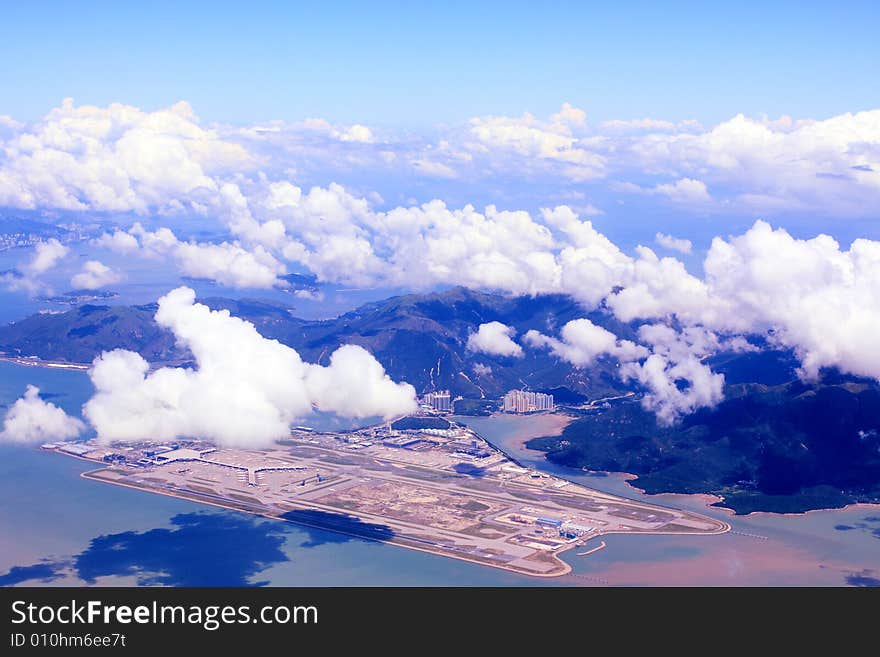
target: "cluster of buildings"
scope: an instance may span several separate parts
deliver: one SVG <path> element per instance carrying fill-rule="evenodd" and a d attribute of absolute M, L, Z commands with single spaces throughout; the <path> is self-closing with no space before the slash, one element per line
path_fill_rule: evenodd
<path fill-rule="evenodd" d="M 451 413 L 453 410 L 453 400 L 449 390 L 442 390 L 425 394 L 422 399 L 422 404 L 429 407 L 438 412 L 447 412 Z"/>
<path fill-rule="evenodd" d="M 543 411 L 553 411 L 555 408 L 554 399 L 552 395 L 521 390 L 510 390 L 503 398 L 503 411 L 507 413 L 527 413 Z"/>

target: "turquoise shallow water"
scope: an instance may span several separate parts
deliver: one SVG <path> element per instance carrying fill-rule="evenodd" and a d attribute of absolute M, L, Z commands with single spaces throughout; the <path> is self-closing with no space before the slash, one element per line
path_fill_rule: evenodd
<path fill-rule="evenodd" d="M 731 521 L 736 533 L 712 537 L 648 536 L 606 536 L 607 548 L 583 558 L 570 551 L 563 556 L 574 566 L 574 575 L 548 580 L 534 579 L 447 558 L 205 506 L 183 500 L 88 481 L 78 476 L 93 466 L 87 462 L 26 447 L 0 444 L 0 584 L 80 584 L 327 585 L 487 585 L 704 584 L 777 584 L 810 585 L 869 584 L 880 578 L 880 507 L 860 507 L 795 516 L 756 515 L 736 518 L 721 509 L 707 509 L 703 498 L 688 496 L 643 496 L 620 477 L 590 475 L 546 463 L 540 454 L 521 449 L 520 436 L 541 431 L 542 418 L 467 418 L 480 433 L 521 460 L 592 487 L 661 504 L 696 509 Z M 0 362 L 0 405 L 10 405 L 30 383 L 38 385 L 45 396 L 74 415 L 93 391 L 87 376 L 80 372 L 27 367 Z"/>

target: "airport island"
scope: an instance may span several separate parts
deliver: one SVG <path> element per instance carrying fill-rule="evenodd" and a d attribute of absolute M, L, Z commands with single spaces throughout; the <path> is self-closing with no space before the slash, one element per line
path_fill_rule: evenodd
<path fill-rule="evenodd" d="M 96 462 L 101 467 L 81 474 L 85 478 L 329 530 L 538 577 L 562 576 L 572 570 L 559 556 L 562 552 L 588 544 L 583 555 L 605 547 L 600 536 L 623 533 L 719 534 L 730 530 L 728 523 L 696 513 L 643 503 L 605 493 L 523 466 L 493 446 L 467 426 L 433 415 L 421 415 L 350 431 L 317 431 L 303 426 L 291 430 L 289 438 L 266 450 L 235 449 L 195 440 L 149 441 L 103 444 L 96 441 L 46 443 L 41 448 Z"/>

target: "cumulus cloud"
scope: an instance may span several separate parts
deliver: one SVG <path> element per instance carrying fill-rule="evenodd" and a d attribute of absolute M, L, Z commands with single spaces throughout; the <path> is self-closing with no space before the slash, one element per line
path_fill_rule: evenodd
<path fill-rule="evenodd" d="M 89 373 L 97 393 L 84 405 L 84 414 L 102 440 L 137 440 L 146 437 L 162 440 L 184 437 L 204 438 L 221 444 L 249 447 L 264 446 L 288 435 L 291 423 L 308 415 L 314 408 L 347 417 L 397 416 L 415 410 L 415 390 L 409 384 L 393 382 L 373 357 L 361 347 L 346 344 L 332 354 L 328 367 L 304 362 L 294 349 L 261 336 L 251 323 L 197 303 L 192 289 L 181 287 L 160 298 L 156 318 L 157 324 L 171 330 L 180 345 L 192 352 L 196 365 L 193 369 L 165 367 L 150 372 L 149 364 L 137 353 L 121 350 L 106 352 L 96 359 Z"/>
<path fill-rule="evenodd" d="M 818 121 L 737 117 L 713 127 L 650 120 L 590 126 L 583 111 L 567 105 L 549 117 L 480 117 L 462 126 L 438 129 L 439 135 L 378 142 L 372 131 L 317 122 L 310 127 L 270 124 L 247 129 L 203 128 L 185 104 L 151 113 L 120 104 L 104 108 L 77 107 L 68 101 L 35 124 L 8 123 L 0 149 L 0 203 L 18 207 L 171 213 L 179 211 L 209 213 L 223 221 L 232 236 L 220 243 L 182 242 L 168 226 L 149 231 L 137 226 L 100 237 L 99 244 L 117 251 L 170 259 L 186 275 L 210 278 L 238 288 L 278 286 L 289 262 L 312 272 L 322 281 L 357 286 L 425 288 L 456 284 L 517 294 L 568 293 L 590 310 L 602 304 L 621 321 L 640 320 L 706 330 L 729 337 L 718 348 L 752 332 L 797 352 L 806 378 L 816 376 L 824 366 L 880 379 L 880 354 L 872 338 L 880 306 L 878 241 L 861 240 L 842 246 L 826 235 L 802 240 L 760 221 L 743 235 L 714 240 L 698 275 L 674 257 L 660 257 L 646 245 L 624 251 L 566 205 L 533 212 L 449 205 L 439 200 L 387 208 L 373 196 L 336 184 L 306 189 L 279 178 L 280 172 L 318 160 L 339 170 L 388 171 L 396 165 L 411 176 L 420 162 L 444 166 L 462 182 L 476 179 L 560 181 L 599 179 L 638 180 L 642 187 L 622 185 L 616 188 L 690 207 L 721 211 L 802 209 L 839 216 L 873 213 L 880 195 L 880 109 Z M 56 264 L 60 250 L 49 241 L 11 283 L 25 286 Z M 685 253 L 688 244 L 661 232 L 658 245 Z M 542 346 L 575 352 L 564 336 Z M 666 360 L 664 372 L 678 362 L 668 354 L 651 353 Z M 253 173 L 255 160 L 273 173 Z"/>
<path fill-rule="evenodd" d="M 60 260 L 69 254 L 69 248 L 60 243 L 55 237 L 35 244 L 33 258 L 22 268 L 24 274 L 29 277 L 36 277 L 45 273 L 56 266 Z"/>
<path fill-rule="evenodd" d="M 248 251 L 237 243 L 226 243 L 214 244 L 190 242 L 180 242 L 175 246 L 174 255 L 182 273 L 189 276 L 214 280 L 223 285 L 236 288 L 269 288 L 279 284 L 278 276 L 285 273 L 286 268 L 267 251 L 259 245 Z"/>
<path fill-rule="evenodd" d="M 713 372 L 693 356 L 675 362 L 659 354 L 651 354 L 643 363 L 626 363 L 621 366 L 621 372 L 625 379 L 634 379 L 648 390 L 642 399 L 642 406 L 654 412 L 660 424 L 669 425 L 675 422 L 681 415 L 690 413 L 699 408 L 715 406 L 723 397 L 724 376 Z"/>
<path fill-rule="evenodd" d="M 593 323 L 588 319 L 582 318 L 567 322 L 561 329 L 559 339 L 548 336 L 534 330 L 528 331 L 523 338 L 524 342 L 533 347 L 549 349 L 556 356 L 580 368 L 590 366 L 599 356 L 610 355 L 622 360 L 633 360 L 647 355 L 646 349 L 628 340 L 621 340 L 613 333 Z"/>
<path fill-rule="evenodd" d="M 721 342 L 715 334 L 700 327 L 689 327 L 679 332 L 668 326 L 660 324 L 642 326 L 639 331 L 640 344 L 620 339 L 613 333 L 592 323 L 589 319 L 581 318 L 569 322 L 563 326 L 558 339 L 533 330 L 524 335 L 524 342 L 532 347 L 549 349 L 554 355 L 579 368 L 589 367 L 599 356 L 610 356 L 618 361 L 620 378 L 625 381 L 634 380 L 645 389 L 641 404 L 656 414 L 659 423 L 666 425 L 673 423 L 682 415 L 692 412 L 698 408 L 715 406 L 723 397 L 724 376 L 714 373 L 701 361 L 702 357 L 721 348 Z M 734 349 L 743 347 L 739 342 L 729 346 Z"/>
<path fill-rule="evenodd" d="M 683 178 L 671 183 L 658 184 L 654 189 L 654 193 L 663 195 L 675 202 L 693 204 L 709 202 L 711 199 L 706 184 L 702 181 L 689 178 Z"/>
<path fill-rule="evenodd" d="M 846 213 L 864 214 L 866 199 L 877 199 L 880 188 L 880 178 L 876 173 L 880 168 L 880 109 L 853 114 L 847 113 L 820 121 L 808 120 L 796 121 L 786 117 L 778 121 L 754 119 L 739 115 L 708 130 L 694 133 L 678 132 L 652 135 L 634 140 L 623 150 L 632 167 L 653 171 L 694 175 L 730 190 L 730 202 L 742 208 L 822 210 L 836 214 Z M 688 195 L 699 201 L 702 197 L 702 190 L 695 185 Z"/>
<path fill-rule="evenodd" d="M 837 367 L 847 372 L 880 379 L 880 346 L 874 335 L 875 327 L 880 326 L 880 242 L 857 238 L 846 251 L 831 237 L 823 234 L 811 239 L 796 239 L 783 229 L 774 229 L 766 222 L 757 222 L 749 231 L 728 241 L 715 237 L 705 261 L 706 283 L 714 305 L 726 307 L 727 312 L 701 317 L 699 313 L 689 313 L 688 319 L 731 331 L 768 333 L 777 344 L 794 348 L 801 360 L 804 376 L 815 378 L 823 367 Z"/>
<path fill-rule="evenodd" d="M 123 254 L 138 252 L 147 257 L 161 258 L 168 256 L 174 260 L 181 274 L 192 277 L 208 279 L 233 288 L 268 288 L 284 285 L 279 277 L 287 272 L 286 267 L 261 244 L 246 248 L 238 241 L 211 243 L 179 240 L 171 229 L 164 227 L 150 232 L 137 223 L 128 231 L 117 230 L 112 233 L 105 233 L 95 241 L 98 245 Z M 83 272 L 81 282 L 92 280 L 86 277 L 87 272 Z"/>
<path fill-rule="evenodd" d="M 213 131 L 201 128 L 189 105 L 183 102 L 155 112 L 146 112 L 134 107 L 116 103 L 105 108 L 75 105 L 71 99 L 67 99 L 40 121 L 23 129 L 2 145 L 3 159 L 0 169 L 0 206 L 31 208 L 51 207 L 72 210 L 129 211 L 141 213 L 157 211 L 199 210 L 205 197 L 216 191 L 217 186 L 213 176 L 222 171 L 247 169 L 253 164 L 251 157 L 240 145 L 224 141 Z"/>
<path fill-rule="evenodd" d="M 117 229 L 111 233 L 104 233 L 92 242 L 97 246 L 108 249 L 117 253 L 126 254 L 136 252 L 139 248 L 139 243 L 135 235 L 125 231 Z"/>
<path fill-rule="evenodd" d="M 33 443 L 74 438 L 85 430 L 83 422 L 66 414 L 64 410 L 55 405 L 40 398 L 39 388 L 28 384 L 24 395 L 13 404 L 7 412 L 4 421 L 3 428 L 0 432 L 0 442 Z"/>
<path fill-rule="evenodd" d="M 50 238 L 47 240 L 38 242 L 33 248 L 33 252 L 29 260 L 18 269 L 0 275 L 0 280 L 4 281 L 10 290 L 23 290 L 31 294 L 36 293 L 48 287 L 39 279 L 42 275 L 52 269 L 65 257 L 69 254 L 70 249 L 55 238 Z"/>
<path fill-rule="evenodd" d="M 664 197 L 674 203 L 695 206 L 707 205 L 713 200 L 704 181 L 688 178 L 682 178 L 671 182 L 661 183 L 651 187 L 645 187 L 626 182 L 613 184 L 614 188 L 620 191 L 634 194 L 651 195 Z"/>
<path fill-rule="evenodd" d="M 304 120 L 301 124 L 292 126 L 293 129 L 301 128 L 314 131 L 325 134 L 335 139 L 345 142 L 353 142 L 366 144 L 374 142 L 375 138 L 372 131 L 369 127 L 359 124 L 355 124 L 348 126 L 340 126 L 334 125 L 324 119 L 316 118 L 310 118 Z M 277 130 L 283 129 L 283 125 L 278 125 Z"/>
<path fill-rule="evenodd" d="M 515 329 L 500 322 L 495 321 L 481 324 L 475 333 L 470 334 L 467 343 L 467 349 L 477 353 L 511 357 L 521 357 L 523 353 L 522 347 L 511 339 L 516 335 Z"/>
<path fill-rule="evenodd" d="M 83 266 L 82 270 L 71 278 L 71 285 L 76 289 L 95 290 L 105 286 L 113 284 L 121 280 L 121 275 L 109 267 L 96 260 L 89 260 Z"/>
<path fill-rule="evenodd" d="M 604 176 L 606 159 L 593 149 L 588 141 L 580 139 L 575 132 L 585 124 L 585 112 L 566 103 L 559 112 L 551 117 L 550 121 L 541 121 L 528 112 L 519 117 L 492 116 L 473 118 L 470 122 L 470 133 L 485 152 L 495 150 L 537 160 L 543 160 L 563 165 L 560 171 L 572 180 L 587 180 Z"/>
<path fill-rule="evenodd" d="M 651 345 L 651 354 L 641 362 L 628 362 L 621 365 L 620 373 L 624 380 L 637 380 L 647 391 L 642 399 L 642 406 L 656 414 L 659 423 L 668 425 L 676 421 L 681 415 L 688 414 L 699 408 L 714 406 L 723 399 L 724 375 L 713 372 L 700 358 L 718 348 L 718 337 L 702 328 L 691 327 L 679 332 L 665 325 L 645 325 L 640 328 L 639 339 Z"/>
<path fill-rule="evenodd" d="M 691 254 L 693 246 L 691 241 L 687 239 L 677 238 L 671 235 L 660 232 L 657 232 L 655 236 L 655 242 L 666 249 L 679 252 L 683 254 Z"/>
<path fill-rule="evenodd" d="M 121 103 L 103 107 L 77 106 L 68 99 L 35 124 L 6 121 L 0 134 L 0 206 L 143 213 L 217 213 L 223 210 L 218 194 L 224 184 L 253 182 L 266 172 L 304 171 L 312 177 L 338 171 L 395 173 L 401 181 L 412 175 L 461 181 L 526 179 L 550 184 L 558 191 L 569 191 L 571 184 L 602 180 L 603 187 L 667 198 L 683 209 L 741 212 L 806 212 L 830 215 L 869 215 L 880 197 L 880 110 L 843 114 L 823 120 L 750 118 L 741 114 L 709 128 L 692 121 L 673 122 L 649 118 L 588 123 L 584 110 L 566 104 L 551 116 L 483 116 L 417 136 L 409 132 L 378 136 L 363 124 L 339 125 L 317 118 L 294 123 L 277 121 L 245 127 L 221 126 L 203 127 L 186 102 L 150 113 Z M 640 180 L 639 186 L 621 181 Z"/>

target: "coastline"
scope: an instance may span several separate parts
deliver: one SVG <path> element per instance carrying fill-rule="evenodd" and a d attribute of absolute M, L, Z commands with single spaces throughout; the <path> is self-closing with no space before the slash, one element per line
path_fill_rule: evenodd
<path fill-rule="evenodd" d="M 826 507 L 797 512 L 752 511 L 745 514 L 739 514 L 732 508 L 724 505 L 725 497 L 710 492 L 686 493 L 670 491 L 666 492 L 650 493 L 633 482 L 639 479 L 638 474 L 616 471 L 592 470 L 585 468 L 575 469 L 584 473 L 612 477 L 621 481 L 631 490 L 652 500 L 662 496 L 671 498 L 673 507 L 675 498 L 685 498 L 697 501 L 700 507 L 721 511 L 727 515 L 739 518 L 776 517 L 796 517 L 823 512 L 842 511 L 854 508 L 863 508 L 874 511 L 880 511 L 880 503 L 856 502 L 837 507 Z M 556 421 L 551 430 L 558 430 L 555 434 L 546 431 L 532 430 L 526 427 L 516 431 L 505 440 L 508 445 L 504 448 L 493 442 L 494 446 L 512 458 L 516 456 L 506 451 L 511 447 L 522 451 L 542 462 L 553 463 L 546 458 L 546 452 L 529 448 L 525 445 L 531 439 L 545 436 L 558 437 L 562 432 L 576 417 L 554 412 L 541 416 L 548 419 L 552 418 Z M 534 416 L 516 416 L 497 412 L 487 417 L 491 419 L 521 418 Z"/>
<path fill-rule="evenodd" d="M 51 369 L 58 369 L 80 371 L 87 371 L 91 366 L 91 364 L 85 363 L 74 363 L 63 361 L 44 360 L 36 357 L 23 357 L 11 356 L 7 354 L 0 354 L 0 361 L 7 362 L 27 367 L 37 367 Z"/>
<path fill-rule="evenodd" d="M 849 510 L 850 509 L 863 507 L 869 510 L 880 510 L 880 503 L 856 502 L 837 507 L 826 507 L 797 512 L 752 511 L 746 514 L 739 514 L 733 509 L 722 504 L 726 499 L 722 496 L 707 492 L 695 493 L 664 492 L 650 493 L 634 484 L 632 482 L 638 479 L 638 475 L 632 473 L 589 470 L 582 468 L 582 472 L 600 474 L 604 476 L 612 476 L 621 479 L 627 486 L 643 495 L 653 498 L 661 496 L 678 497 L 684 497 L 698 500 L 706 507 L 719 510 L 731 516 L 739 518 L 751 518 L 763 516 L 772 517 L 799 517 L 817 513 Z"/>
<path fill-rule="evenodd" d="M 516 448 L 534 455 L 544 455 L 544 452 L 527 447 L 526 443 L 533 439 L 548 436 L 554 437 L 561 435 L 563 430 L 570 424 L 578 418 L 563 412 L 555 411 L 551 413 L 546 413 L 526 415 L 508 414 L 499 412 L 495 412 L 488 416 L 482 416 L 492 419 L 504 419 L 541 418 L 550 426 L 539 429 L 530 429 L 526 427 L 519 428 L 506 439 Z M 457 416 L 467 425 L 467 416 Z M 509 457 L 513 456 L 506 451 L 494 445 Z"/>
<path fill-rule="evenodd" d="M 207 500 L 195 493 L 187 496 L 184 491 L 170 491 L 111 480 L 96 476 L 102 469 L 81 472 L 80 477 L 93 481 L 127 488 L 151 494 L 156 494 L 223 509 L 260 516 L 265 518 L 342 534 L 362 540 L 391 545 L 414 550 L 435 556 L 446 557 L 482 566 L 495 568 L 527 577 L 550 578 L 562 577 L 571 573 L 573 569 L 571 564 L 556 556 L 556 560 L 560 565 L 560 570 L 547 573 L 521 570 L 508 565 L 479 560 L 468 556 L 432 550 L 407 542 L 405 538 L 393 539 L 383 539 L 300 520 L 294 520 L 278 515 L 245 508 L 246 502 L 240 506 L 226 505 L 213 500 Z M 560 554 L 579 546 L 573 543 L 562 548 L 555 554 Z M 304 505 L 302 509 L 312 508 Z"/>

